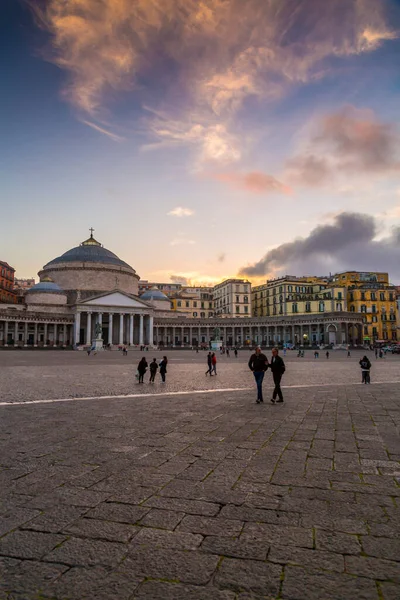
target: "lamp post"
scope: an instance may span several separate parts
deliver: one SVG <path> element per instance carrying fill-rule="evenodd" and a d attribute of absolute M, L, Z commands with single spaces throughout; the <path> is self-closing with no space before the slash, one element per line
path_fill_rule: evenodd
<path fill-rule="evenodd" d="M 303 334 L 303 346 L 305 346 L 307 344 L 308 336 L 307 334 Z"/>

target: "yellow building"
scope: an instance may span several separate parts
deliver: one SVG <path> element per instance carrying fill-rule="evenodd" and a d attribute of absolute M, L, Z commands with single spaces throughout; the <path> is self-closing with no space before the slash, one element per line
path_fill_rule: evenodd
<path fill-rule="evenodd" d="M 341 312 L 347 310 L 346 295 L 346 288 L 340 284 L 330 285 L 328 279 L 314 276 L 299 277 L 293 276 L 284 276 L 284 277 L 268 281 L 264 284 L 252 288 L 252 311 L 254 316 L 302 315 L 329 312 Z"/>
<path fill-rule="evenodd" d="M 184 313 L 190 318 L 207 318 L 212 317 L 214 313 L 212 295 L 207 293 L 192 293 L 182 292 L 171 298 L 172 310 L 182 313 Z"/>
<path fill-rule="evenodd" d="M 388 273 L 376 272 L 360 272 L 353 271 L 336 274 L 331 282 L 335 285 L 341 284 L 345 285 L 347 290 L 347 302 L 349 311 L 363 314 L 364 325 L 362 335 L 363 343 L 372 343 L 378 341 L 397 341 L 397 329 L 399 321 L 395 287 L 389 283 Z"/>

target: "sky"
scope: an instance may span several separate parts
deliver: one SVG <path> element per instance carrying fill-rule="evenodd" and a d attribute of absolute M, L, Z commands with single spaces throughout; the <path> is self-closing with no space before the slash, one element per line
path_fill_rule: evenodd
<path fill-rule="evenodd" d="M 249 277 L 255 284 L 282 275 L 326 274 L 344 270 L 389 271 L 392 283 L 400 284 L 400 0 L 3 0 L 0 24 L 0 70 L 2 81 L 0 100 L 0 201 L 1 215 L 0 258 L 15 267 L 17 277 L 33 277 L 44 264 L 85 240 L 93 226 L 95 238 L 135 268 L 142 279 L 210 284 L 231 276 Z"/>

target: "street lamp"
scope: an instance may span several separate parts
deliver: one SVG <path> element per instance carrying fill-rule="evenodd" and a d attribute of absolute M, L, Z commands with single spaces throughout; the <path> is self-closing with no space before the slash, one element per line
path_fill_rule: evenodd
<path fill-rule="evenodd" d="M 303 345 L 306 345 L 308 337 L 308 335 L 307 334 L 303 334 Z"/>

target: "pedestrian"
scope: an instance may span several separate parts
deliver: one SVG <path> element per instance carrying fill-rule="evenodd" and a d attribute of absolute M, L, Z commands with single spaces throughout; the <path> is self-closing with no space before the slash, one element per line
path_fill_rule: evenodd
<path fill-rule="evenodd" d="M 329 355 L 329 351 L 326 351 L 326 358 L 329 359 L 330 353 Z"/>
<path fill-rule="evenodd" d="M 276 397 L 279 396 L 277 402 L 283 402 L 283 396 L 280 385 L 281 380 L 283 375 L 285 371 L 285 365 L 283 359 L 279 356 L 279 352 L 277 348 L 272 348 L 272 357 L 271 362 L 267 365 L 271 369 L 275 386 L 272 397 L 271 402 L 275 404 Z"/>
<path fill-rule="evenodd" d="M 91 352 L 91 348 L 90 346 L 87 350 L 87 355 L 90 356 Z"/>
<path fill-rule="evenodd" d="M 375 348 L 375 357 L 377 360 L 378 356 L 378 350 L 379 349 Z"/>
<path fill-rule="evenodd" d="M 210 351 L 207 356 L 207 363 L 208 369 L 205 373 L 205 375 L 210 374 L 208 375 L 212 376 L 212 369 L 213 365 L 212 364 L 212 354 Z"/>
<path fill-rule="evenodd" d="M 261 347 L 257 346 L 254 354 L 251 355 L 248 365 L 250 369 L 253 373 L 256 383 L 257 387 L 257 398 L 256 403 L 258 404 L 263 402 L 262 385 L 264 377 L 264 374 L 268 367 L 268 360 L 266 356 L 261 352 Z"/>
<path fill-rule="evenodd" d="M 359 361 L 362 371 L 362 383 L 369 384 L 370 384 L 370 373 L 371 365 L 370 361 L 366 355 Z"/>
<path fill-rule="evenodd" d="M 236 347 L 235 346 L 234 353 L 236 359 L 238 355 L 238 351 Z"/>
<path fill-rule="evenodd" d="M 229 359 L 230 356 L 230 352 L 228 347 L 226 350 L 226 354 Z"/>
<path fill-rule="evenodd" d="M 145 357 L 143 357 L 140 361 L 137 368 L 139 376 L 138 378 L 138 382 L 140 383 L 144 383 L 144 374 L 145 374 L 147 370 L 148 364 Z"/>
<path fill-rule="evenodd" d="M 123 348 L 123 355 L 126 356 L 127 356 L 128 353 L 127 348 L 125 345 Z"/>
<path fill-rule="evenodd" d="M 350 349 L 348 349 L 347 353 L 347 357 L 351 357 Z"/>
<path fill-rule="evenodd" d="M 149 382 L 153 382 L 153 384 L 155 380 L 155 376 L 159 367 L 158 366 L 156 358 L 154 358 L 152 362 L 150 364 L 150 377 Z"/>
<path fill-rule="evenodd" d="M 162 383 L 165 383 L 166 382 L 166 378 L 165 376 L 167 372 L 167 368 L 168 360 L 166 356 L 163 356 L 163 358 L 160 363 L 159 367 L 160 369 L 160 373 L 162 381 Z"/>
<path fill-rule="evenodd" d="M 383 357 L 383 353 L 382 348 L 380 348 L 379 353 L 379 358 L 382 359 Z"/>
<path fill-rule="evenodd" d="M 212 373 L 213 371 L 215 375 L 217 375 L 216 368 L 217 361 L 217 357 L 216 357 L 215 353 L 212 353 L 211 357 L 212 365 Z"/>
<path fill-rule="evenodd" d="M 284 356 L 286 356 L 286 347 L 284 347 L 283 352 Z"/>

